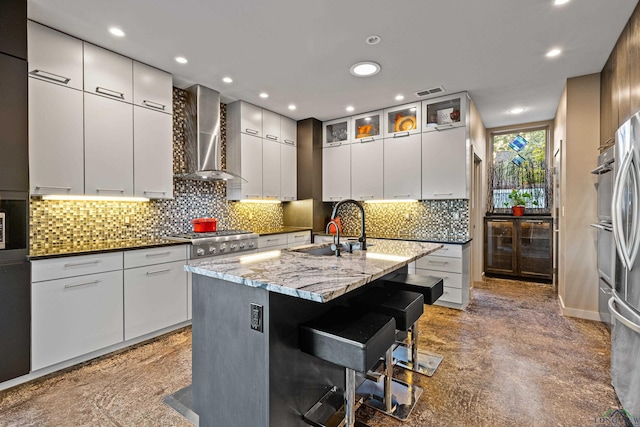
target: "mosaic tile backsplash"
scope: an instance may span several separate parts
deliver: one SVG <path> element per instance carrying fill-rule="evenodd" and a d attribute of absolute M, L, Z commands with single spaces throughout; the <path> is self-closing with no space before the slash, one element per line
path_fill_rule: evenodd
<path fill-rule="evenodd" d="M 168 234 L 193 231 L 190 219 L 200 217 L 217 217 L 219 229 L 265 229 L 281 226 L 283 221 L 282 204 L 252 204 L 226 201 L 226 184 L 222 181 L 208 182 L 174 179 L 174 200 L 153 200 L 147 203 L 124 202 L 66 201 L 48 201 L 32 199 L 30 205 L 30 243 L 32 251 L 59 246 L 81 246 L 94 242 L 148 238 L 153 238 Z M 173 125 L 174 173 L 185 172 L 184 149 L 184 128 L 186 92 L 174 87 L 173 99 L 174 105 Z M 221 132 L 223 169 L 226 137 L 226 106 L 221 104 Z"/>

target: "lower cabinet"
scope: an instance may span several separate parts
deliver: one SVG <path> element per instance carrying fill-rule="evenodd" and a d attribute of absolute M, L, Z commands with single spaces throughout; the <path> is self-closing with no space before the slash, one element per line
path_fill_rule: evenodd
<path fill-rule="evenodd" d="M 291 247 L 298 246 L 311 243 L 311 230 L 301 230 L 303 231 L 288 233 L 272 234 L 260 236 L 258 240 L 258 252 L 285 249 Z"/>

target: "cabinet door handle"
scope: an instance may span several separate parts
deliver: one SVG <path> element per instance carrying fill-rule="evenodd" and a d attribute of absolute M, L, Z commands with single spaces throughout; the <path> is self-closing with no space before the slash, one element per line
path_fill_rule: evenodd
<path fill-rule="evenodd" d="M 125 190 L 123 189 L 103 189 L 97 188 L 96 191 L 99 192 L 115 192 L 124 193 Z"/>
<path fill-rule="evenodd" d="M 287 200 L 292 200 L 296 199 L 292 196 L 283 196 L 282 199 L 286 201 Z"/>
<path fill-rule="evenodd" d="M 124 100 L 125 98 L 123 93 L 100 87 L 96 87 L 96 91 L 97 93 L 117 98 Z"/>
<path fill-rule="evenodd" d="M 406 131 L 408 132 L 399 133 L 395 133 L 393 137 L 394 138 L 406 137 L 410 135 L 410 132 Z"/>
<path fill-rule="evenodd" d="M 35 189 L 51 189 L 64 190 L 71 191 L 72 188 L 70 187 L 49 186 L 35 186 Z"/>
<path fill-rule="evenodd" d="M 544 222 L 545 221 L 539 220 L 526 220 L 523 222 L 529 223 L 533 223 L 540 224 Z"/>
<path fill-rule="evenodd" d="M 428 260 L 428 263 L 441 265 L 445 265 L 449 263 L 448 261 L 438 261 Z"/>
<path fill-rule="evenodd" d="M 166 194 L 166 191 L 160 191 L 144 190 L 143 193 L 146 194 L 162 194 L 162 195 Z"/>
<path fill-rule="evenodd" d="M 328 142 L 329 146 L 338 146 L 342 145 L 342 142 L 329 142 L 329 144 Z"/>
<path fill-rule="evenodd" d="M 285 139 L 284 142 L 291 145 L 295 145 L 295 141 L 291 140 L 289 140 Z"/>
<path fill-rule="evenodd" d="M 306 234 L 301 234 L 303 235 L 294 235 L 294 238 L 303 238 L 307 236 Z"/>
<path fill-rule="evenodd" d="M 68 284 L 63 287 L 65 288 L 72 288 L 90 285 L 95 284 L 97 284 L 101 282 L 101 280 L 95 280 L 93 281 L 76 284 Z"/>
<path fill-rule="evenodd" d="M 361 194 L 360 199 L 364 200 L 368 198 L 368 199 L 372 199 L 375 197 L 372 195 L 362 195 Z"/>
<path fill-rule="evenodd" d="M 277 241 L 280 239 L 276 238 L 272 238 L 274 239 L 266 239 L 267 242 Z"/>
<path fill-rule="evenodd" d="M 274 135 L 267 134 L 266 137 L 267 138 L 271 140 L 277 141 L 278 137 Z"/>
<path fill-rule="evenodd" d="M 70 267 L 84 266 L 98 264 L 102 261 L 98 260 L 93 260 L 91 261 L 82 262 L 74 263 L 65 263 L 64 266 L 65 268 Z"/>
<path fill-rule="evenodd" d="M 439 125 L 435 127 L 436 131 L 439 131 L 451 128 L 455 126 L 452 124 L 447 124 L 443 125 Z"/>
<path fill-rule="evenodd" d="M 31 75 L 49 80 L 64 84 L 68 84 L 70 82 L 70 78 L 69 78 L 44 71 L 44 70 L 35 69 L 29 73 Z"/>
<path fill-rule="evenodd" d="M 151 253 L 144 255 L 148 258 L 152 257 L 163 256 L 169 255 L 172 253 L 168 251 L 165 252 L 155 253 Z"/>
<path fill-rule="evenodd" d="M 143 105 L 156 109 L 164 111 L 165 109 L 165 105 L 153 102 L 154 101 L 143 100 L 142 103 Z"/>
<path fill-rule="evenodd" d="M 173 269 L 168 268 L 170 269 L 165 269 L 150 271 L 146 272 L 146 275 L 150 275 L 162 273 L 169 272 Z"/>
<path fill-rule="evenodd" d="M 394 195 L 394 198 L 409 198 L 410 196 L 410 194 L 404 194 L 400 195 Z"/>
<path fill-rule="evenodd" d="M 375 140 L 374 136 L 369 138 L 364 138 L 360 139 L 359 143 L 367 143 L 374 142 Z"/>
<path fill-rule="evenodd" d="M 255 135 L 259 133 L 259 131 L 248 128 L 245 129 L 246 133 L 250 134 Z"/>
<path fill-rule="evenodd" d="M 499 219 L 496 219 L 492 220 L 488 220 L 491 222 L 509 222 L 509 220 Z"/>
<path fill-rule="evenodd" d="M 451 192 L 447 193 L 434 193 L 434 196 L 444 196 L 448 195 L 452 196 L 454 194 Z"/>
<path fill-rule="evenodd" d="M 329 199 L 332 200 L 341 200 L 341 197 L 339 196 L 330 196 Z"/>

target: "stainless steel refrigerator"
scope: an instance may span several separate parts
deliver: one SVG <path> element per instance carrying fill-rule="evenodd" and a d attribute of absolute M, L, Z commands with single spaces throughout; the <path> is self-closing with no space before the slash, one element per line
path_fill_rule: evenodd
<path fill-rule="evenodd" d="M 612 382 L 622 406 L 633 416 L 640 416 L 640 259 L 638 255 L 640 247 L 640 113 L 636 113 L 616 131 L 615 156 L 615 175 L 611 208 L 613 233 L 616 250 L 613 296 L 608 301 L 609 310 L 613 318 L 611 370 Z"/>

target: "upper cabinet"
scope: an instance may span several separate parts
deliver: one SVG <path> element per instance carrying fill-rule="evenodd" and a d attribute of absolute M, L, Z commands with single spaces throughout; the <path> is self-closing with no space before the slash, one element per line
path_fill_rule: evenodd
<path fill-rule="evenodd" d="M 27 59 L 27 53 L 26 30 L 25 23 L 27 19 L 27 0 L 3 0 L 0 4 L 0 52 L 25 60 Z"/>
<path fill-rule="evenodd" d="M 281 117 L 281 134 L 282 140 L 285 144 L 297 146 L 297 123 L 295 120 L 282 116 Z"/>
<path fill-rule="evenodd" d="M 344 118 L 328 121 L 323 123 L 323 148 L 326 147 L 334 146 L 351 143 L 351 121 L 349 117 Z"/>
<path fill-rule="evenodd" d="M 418 103 L 407 104 L 386 109 L 383 111 L 384 123 L 384 137 L 387 138 L 401 137 L 413 134 L 420 133 L 421 129 L 421 105 L 418 101 Z"/>
<path fill-rule="evenodd" d="M 173 179 L 172 174 L 164 172 L 173 170 L 173 151 L 172 132 L 173 122 L 171 114 L 162 114 L 150 109 L 135 105 L 134 110 L 134 134 L 134 152 L 133 156 L 134 162 L 134 196 L 152 198 L 173 198 Z"/>
<path fill-rule="evenodd" d="M 272 112 L 268 110 L 262 110 L 262 125 L 263 137 L 273 141 L 282 142 L 281 135 L 281 117 L 279 114 Z"/>
<path fill-rule="evenodd" d="M 133 60 L 133 104 L 154 110 L 172 114 L 172 78 L 171 74 Z"/>
<path fill-rule="evenodd" d="M 423 132 L 439 131 L 459 127 L 463 127 L 467 125 L 468 105 L 468 96 L 465 92 L 427 100 L 422 102 L 423 125 Z"/>
<path fill-rule="evenodd" d="M 263 109 L 243 101 L 238 101 L 227 105 L 227 131 L 232 134 L 243 133 L 263 138 Z"/>
<path fill-rule="evenodd" d="M 351 122 L 352 142 L 371 142 L 382 138 L 383 126 L 383 110 L 372 112 L 351 117 Z"/>
<path fill-rule="evenodd" d="M 133 102 L 133 60 L 104 49 L 85 42 L 84 45 L 84 90 L 87 92 L 130 103 Z"/>
<path fill-rule="evenodd" d="M 82 41 L 28 20 L 27 26 L 29 47 L 28 51 L 29 75 L 33 77 L 79 90 L 83 90 L 83 45 Z"/>
<path fill-rule="evenodd" d="M 466 128 L 456 128 L 447 132 L 430 132 L 422 135 L 422 199 L 461 199 L 469 197 L 468 186 L 469 178 L 467 173 L 469 164 L 468 155 L 469 151 L 466 141 Z"/>

